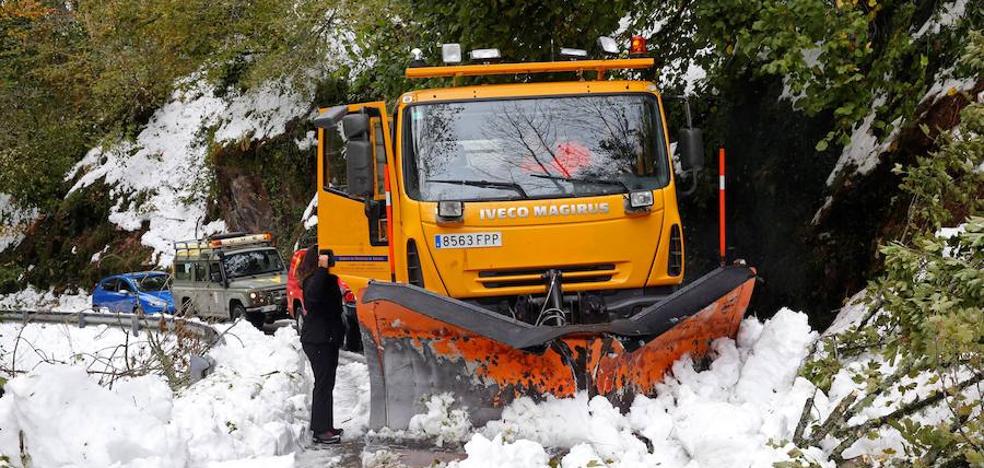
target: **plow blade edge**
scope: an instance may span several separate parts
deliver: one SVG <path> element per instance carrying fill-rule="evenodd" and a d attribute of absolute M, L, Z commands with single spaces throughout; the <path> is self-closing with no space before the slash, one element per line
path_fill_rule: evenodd
<path fill-rule="evenodd" d="M 734 336 L 750 300 L 754 282 L 755 271 L 745 266 L 728 266 L 717 269 L 628 318 L 597 324 L 537 327 L 461 301 L 441 296 L 410 285 L 373 282 L 364 290 L 357 309 L 371 384 L 370 427 L 406 428 L 412 415 L 425 412 L 425 397 L 450 391 L 461 405 L 467 407 L 474 425 L 498 418 L 504 405 L 523 395 L 540 400 L 546 396 L 571 397 L 580 392 L 607 397 L 614 405 L 626 409 L 636 394 L 650 395 L 672 363 L 688 352 L 697 359 L 707 353 L 713 339 Z"/>

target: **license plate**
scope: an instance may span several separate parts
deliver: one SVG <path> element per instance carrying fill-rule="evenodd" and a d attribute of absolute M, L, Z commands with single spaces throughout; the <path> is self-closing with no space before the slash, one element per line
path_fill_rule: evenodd
<path fill-rule="evenodd" d="M 479 232 L 477 233 L 455 234 L 441 234 L 435 235 L 435 247 L 440 249 L 445 248 L 477 248 L 502 247 L 502 237 L 501 232 Z"/>

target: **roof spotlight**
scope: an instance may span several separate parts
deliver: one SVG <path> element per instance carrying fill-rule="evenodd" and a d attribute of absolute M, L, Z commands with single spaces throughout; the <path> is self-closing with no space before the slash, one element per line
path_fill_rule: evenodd
<path fill-rule="evenodd" d="M 450 43 L 441 45 L 442 53 L 442 59 L 445 64 L 456 64 L 462 62 L 462 53 L 460 44 L 456 43 Z"/>
<path fill-rule="evenodd" d="M 616 41 L 612 38 L 608 36 L 600 36 L 597 41 L 599 47 L 605 54 L 612 55 L 616 55 L 620 52 Z"/>
<path fill-rule="evenodd" d="M 560 56 L 574 59 L 587 58 L 587 51 L 583 49 L 567 48 L 562 47 L 559 52 Z"/>
<path fill-rule="evenodd" d="M 411 60 L 410 67 L 422 67 L 426 65 L 423 59 L 423 54 L 420 48 L 413 48 L 411 51 Z"/>
<path fill-rule="evenodd" d="M 501 59 L 501 54 L 498 48 L 488 48 L 486 49 L 474 49 L 469 52 L 469 56 L 470 60 L 475 61 L 491 61 Z"/>

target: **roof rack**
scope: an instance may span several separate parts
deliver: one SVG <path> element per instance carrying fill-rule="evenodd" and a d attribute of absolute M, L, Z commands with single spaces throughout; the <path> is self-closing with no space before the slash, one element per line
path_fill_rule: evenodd
<path fill-rule="evenodd" d="M 199 239 L 180 241 L 174 241 L 175 257 L 191 258 L 189 257 L 206 258 L 214 252 L 229 247 L 243 247 L 253 245 L 261 245 L 263 244 L 272 245 L 272 234 L 268 233 L 256 234 L 252 234 L 237 232 L 210 236 L 205 239 Z"/>
<path fill-rule="evenodd" d="M 207 257 L 216 249 L 210 247 L 207 241 L 195 239 L 196 240 L 174 241 L 175 257 L 196 257 L 200 258 Z"/>

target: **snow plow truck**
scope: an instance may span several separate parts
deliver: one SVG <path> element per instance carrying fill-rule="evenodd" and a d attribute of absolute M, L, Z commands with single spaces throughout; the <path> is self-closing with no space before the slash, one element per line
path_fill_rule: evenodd
<path fill-rule="evenodd" d="M 750 301 L 756 272 L 742 263 L 725 265 L 686 284 L 683 230 L 677 203 L 678 185 L 695 184 L 704 160 L 702 134 L 688 123 L 676 136 L 682 167 L 675 173 L 662 95 L 652 82 L 608 78 L 609 71 L 653 68 L 641 37 L 635 36 L 627 58 L 590 59 L 586 50 L 560 49 L 562 61 L 502 63 L 497 49 L 475 49 L 464 58 L 459 44 L 441 45 L 444 66 L 426 66 L 418 48 L 406 73 L 408 79 L 449 79 L 448 87 L 419 89 L 402 94 L 391 112 L 382 101 L 323 108 L 312 121 L 318 130 L 318 243 L 332 257 L 335 272 L 358 293 L 357 312 L 371 384 L 370 426 L 405 429 L 413 415 L 424 411 L 428 396 L 450 391 L 477 425 L 500 416 L 503 407 L 519 397 L 602 395 L 624 410 L 637 394 L 649 395 L 675 360 L 687 353 L 700 358 L 716 338 L 734 336 Z M 606 53 L 620 54 L 613 40 L 601 37 L 599 47 Z M 542 73 L 568 81 L 532 81 L 527 77 Z M 464 77 L 481 77 L 483 84 L 461 86 Z"/>

